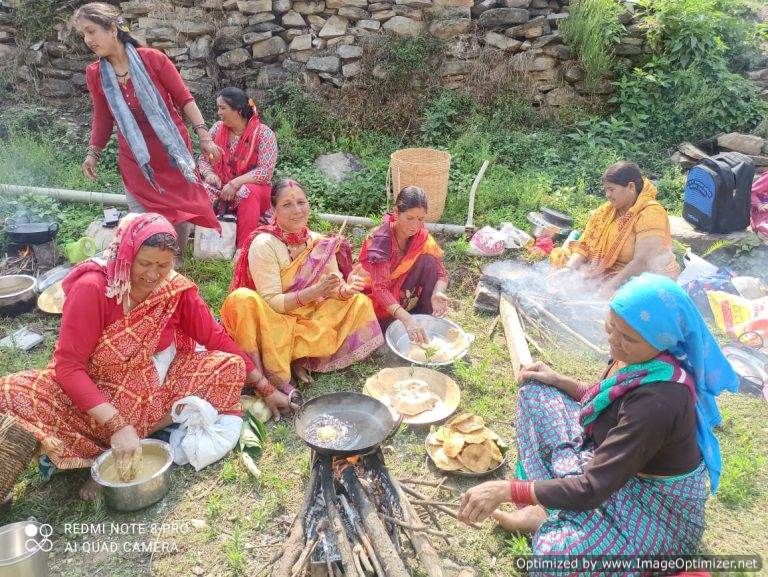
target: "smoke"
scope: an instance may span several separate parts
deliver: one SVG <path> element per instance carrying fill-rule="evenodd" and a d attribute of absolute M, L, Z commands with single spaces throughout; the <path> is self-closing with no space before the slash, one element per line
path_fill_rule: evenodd
<path fill-rule="evenodd" d="M 554 270 L 544 261 L 532 265 L 511 261 L 497 261 L 486 266 L 483 271 L 483 280 L 501 290 L 503 294 L 512 299 L 516 304 L 526 331 L 533 329 L 541 335 L 548 337 L 553 345 L 562 347 L 564 339 L 586 350 L 607 355 L 608 347 L 604 324 L 608 311 L 608 298 L 600 294 L 600 281 L 586 278 L 582 274 L 565 269 Z"/>

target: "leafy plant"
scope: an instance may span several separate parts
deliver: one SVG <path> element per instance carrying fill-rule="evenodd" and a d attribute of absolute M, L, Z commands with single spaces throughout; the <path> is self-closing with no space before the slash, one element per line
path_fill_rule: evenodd
<path fill-rule="evenodd" d="M 442 92 L 428 104 L 424 111 L 421 128 L 422 134 L 427 142 L 438 145 L 456 137 L 465 125 L 472 111 L 474 103 L 469 96 L 460 92 L 446 90 Z"/>
<path fill-rule="evenodd" d="M 444 49 L 444 41 L 428 36 L 420 36 L 418 37 L 390 37 L 384 45 L 383 55 L 383 64 L 388 73 L 389 79 L 394 82 L 401 82 L 407 80 L 412 73 L 423 69 L 424 63 L 431 58 L 441 54 Z"/>
<path fill-rule="evenodd" d="M 642 22 L 651 46 L 671 59 L 675 65 L 683 68 L 695 63 L 704 66 L 712 65 L 716 67 L 722 63 L 740 56 L 756 46 L 757 36 L 752 23 L 745 17 L 748 12 L 746 5 L 738 0 L 639 0 L 638 4 L 644 11 Z"/>
<path fill-rule="evenodd" d="M 254 477 L 258 478 L 261 474 L 255 462 L 261 454 L 266 436 L 266 430 L 263 423 L 256 417 L 248 411 L 245 411 L 243 421 L 243 427 L 238 445 L 241 452 L 241 458 L 246 468 Z"/>
<path fill-rule="evenodd" d="M 612 48 L 625 32 L 625 28 L 618 19 L 623 9 L 619 3 L 614 0 L 580 0 L 572 6 L 569 18 L 565 20 L 561 28 L 563 37 L 567 44 L 575 49 L 587 73 L 586 82 L 593 85 L 611 70 L 614 62 Z"/>

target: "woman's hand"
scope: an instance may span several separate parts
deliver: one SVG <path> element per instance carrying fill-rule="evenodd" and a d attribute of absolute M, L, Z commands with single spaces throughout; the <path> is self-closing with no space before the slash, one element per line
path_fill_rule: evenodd
<path fill-rule="evenodd" d="M 509 501 L 510 497 L 509 481 L 501 480 L 503 481 L 489 481 L 476 486 L 462 494 L 459 508 L 458 517 L 459 520 L 466 523 L 481 522 L 488 518 L 492 512 L 496 510 L 501 503 Z"/>
<path fill-rule="evenodd" d="M 222 184 L 221 180 L 217 174 L 213 172 L 209 172 L 204 179 L 206 184 L 216 189 L 221 189 Z"/>
<path fill-rule="evenodd" d="M 114 452 L 116 460 L 132 459 L 134 455 L 140 446 L 140 440 L 135 428 L 131 425 L 127 425 L 113 434 L 110 440 L 110 444 Z"/>
<path fill-rule="evenodd" d="M 768 202 L 767 202 L 759 205 L 757 209 L 758 211 L 759 212 L 764 213 L 768 212 Z"/>
<path fill-rule="evenodd" d="M 98 159 L 89 153 L 85 158 L 85 159 L 82 165 L 82 169 L 85 176 L 91 180 L 96 180 L 98 177 L 98 172 L 97 167 L 98 163 Z"/>
<path fill-rule="evenodd" d="M 360 277 L 354 276 L 351 273 L 347 282 L 343 287 L 346 294 L 345 296 L 349 296 L 360 293 L 364 290 L 365 286 L 364 280 Z"/>
<path fill-rule="evenodd" d="M 211 140 L 200 140 L 200 145 L 201 151 L 205 154 L 208 161 L 212 163 L 216 163 L 220 160 L 223 153 L 222 149 L 216 144 Z"/>
<path fill-rule="evenodd" d="M 429 345 L 429 339 L 425 331 L 413 318 L 409 313 L 408 319 L 404 323 L 410 341 L 420 345 Z"/>
<path fill-rule="evenodd" d="M 522 367 L 522 368 L 518 376 L 518 382 L 523 383 L 527 380 L 535 380 L 548 385 L 554 386 L 559 388 L 559 383 L 562 377 L 562 376 L 543 362 L 535 362 L 535 363 Z"/>
<path fill-rule="evenodd" d="M 447 313 L 449 300 L 447 296 L 441 291 L 435 291 L 431 297 L 432 313 L 435 317 L 443 317 Z"/>
<path fill-rule="evenodd" d="M 225 202 L 231 202 L 235 199 L 236 193 L 239 188 L 234 179 L 222 187 L 218 197 Z"/>
<path fill-rule="evenodd" d="M 336 296 L 340 287 L 341 280 L 336 274 L 325 274 L 312 288 L 315 292 L 315 298 L 319 298 L 323 297 L 330 298 Z"/>
<path fill-rule="evenodd" d="M 276 422 L 280 420 L 281 413 L 288 412 L 293 413 L 298 410 L 299 406 L 295 403 L 290 402 L 288 396 L 281 391 L 276 390 L 268 396 L 263 398 L 263 400 L 271 412 Z"/>

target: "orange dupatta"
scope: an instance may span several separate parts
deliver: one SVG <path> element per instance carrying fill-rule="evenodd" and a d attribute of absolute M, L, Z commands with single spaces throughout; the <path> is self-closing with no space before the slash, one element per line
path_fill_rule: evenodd
<path fill-rule="evenodd" d="M 583 255 L 601 272 L 607 272 L 614 266 L 624 244 L 629 241 L 642 211 L 651 204 L 658 204 L 656 200 L 657 189 L 648 179 L 644 179 L 644 186 L 635 203 L 625 214 L 617 218 L 616 210 L 610 202 L 605 203 L 595 211 L 588 221 L 584 234 L 578 242 L 573 244 L 573 251 Z M 611 234 L 612 225 L 615 229 L 615 233 Z"/>
<path fill-rule="evenodd" d="M 394 265 L 390 273 L 389 282 L 389 289 L 397 299 L 408 273 L 422 254 L 430 255 L 439 260 L 443 255 L 443 251 L 426 228 L 421 228 L 410 241 L 406 254 L 397 262 L 397 253 L 392 247 L 394 242 L 392 226 L 396 220 L 395 214 L 388 214 L 384 216 L 382 225 L 372 232 L 364 242 L 360 250 L 359 261 L 365 270 L 370 273 L 371 264 L 387 261 Z M 383 318 L 387 314 L 375 299 L 372 299 L 378 318 Z M 365 288 L 364 292 L 370 296 L 373 284 L 369 273 L 365 278 Z"/>

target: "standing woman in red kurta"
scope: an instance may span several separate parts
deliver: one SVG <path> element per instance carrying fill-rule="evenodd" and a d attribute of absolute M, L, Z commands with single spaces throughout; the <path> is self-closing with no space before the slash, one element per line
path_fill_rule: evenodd
<path fill-rule="evenodd" d="M 131 212 L 157 212 L 166 217 L 177 230 L 180 248 L 183 253 L 192 224 L 218 229 L 219 225 L 196 169 L 190 139 L 181 116 L 181 110 L 191 122 L 199 138 L 202 152 L 215 162 L 221 157 L 221 150 L 213 141 L 198 107 L 171 60 L 159 50 L 143 47 L 129 34 L 127 25 L 117 9 L 109 4 L 96 2 L 84 5 L 74 12 L 73 22 L 89 47 L 100 59 L 86 69 L 86 79 L 93 103 L 92 135 L 83 167 L 86 176 L 96 179 L 99 156 L 110 139 L 114 124 L 118 126 L 119 166 Z"/>

